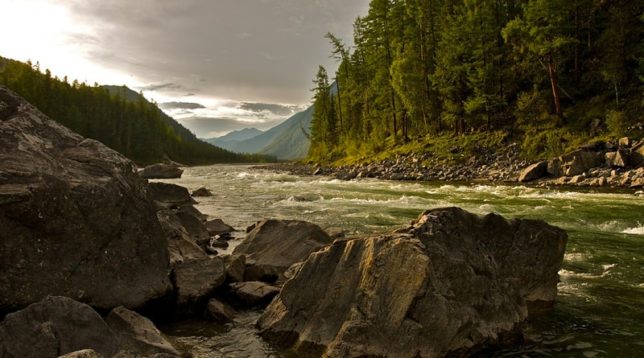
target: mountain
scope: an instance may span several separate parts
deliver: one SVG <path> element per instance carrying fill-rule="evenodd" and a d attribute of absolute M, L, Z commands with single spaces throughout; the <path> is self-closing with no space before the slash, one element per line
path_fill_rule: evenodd
<path fill-rule="evenodd" d="M 234 131 L 227 134 L 223 136 L 206 139 L 204 141 L 213 145 L 226 149 L 230 150 L 238 142 L 253 138 L 265 132 L 255 128 L 245 128 L 243 129 Z"/>
<path fill-rule="evenodd" d="M 46 115 L 85 137 L 97 140 L 140 164 L 146 164 L 163 161 L 168 159 L 189 165 L 238 162 L 251 162 L 264 161 L 273 159 L 258 155 L 243 155 L 219 148 L 198 139 L 195 135 L 142 96 L 126 87 L 89 85 L 75 81 L 71 84 L 52 76 L 48 70 L 41 72 L 39 66 L 0 57 L 0 83 L 17 93 L 35 106 Z"/>
<path fill-rule="evenodd" d="M 280 124 L 255 137 L 238 142 L 228 148 L 230 150 L 239 153 L 255 153 L 277 157 L 280 160 L 295 160 L 305 158 L 307 154 L 310 143 L 309 135 L 313 114 L 313 108 L 312 106 L 307 109 L 294 115 Z"/>

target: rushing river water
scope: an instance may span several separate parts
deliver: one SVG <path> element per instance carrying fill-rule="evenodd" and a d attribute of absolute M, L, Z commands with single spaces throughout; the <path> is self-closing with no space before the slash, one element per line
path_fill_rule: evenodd
<path fill-rule="evenodd" d="M 520 186 L 399 182 L 368 179 L 349 182 L 320 177 L 300 177 L 242 166 L 216 166 L 188 168 L 181 179 L 167 181 L 182 185 L 191 190 L 204 186 L 214 193 L 214 197 L 200 198 L 199 210 L 241 229 L 263 218 L 301 219 L 316 223 L 324 228 L 339 227 L 350 233 L 367 233 L 388 231 L 405 225 L 425 209 L 448 206 L 458 206 L 479 214 L 494 212 L 510 217 L 541 219 L 568 230 L 569 238 L 559 289 L 558 303 L 550 315 L 529 322 L 527 333 L 534 343 L 511 350 L 495 352 L 495 356 L 574 357 L 641 357 L 644 353 L 644 197 L 625 192 L 603 192 L 537 189 Z M 163 329 L 186 346 L 192 346 L 194 357 L 251 357 L 282 356 L 259 338 L 252 326 L 259 312 L 244 312 L 234 323 L 223 326 L 200 322 L 183 322 Z"/>

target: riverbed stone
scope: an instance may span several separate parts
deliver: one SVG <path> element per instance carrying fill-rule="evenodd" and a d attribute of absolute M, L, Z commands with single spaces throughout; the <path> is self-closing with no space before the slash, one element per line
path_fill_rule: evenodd
<path fill-rule="evenodd" d="M 303 221 L 293 220 L 280 220 L 270 219 L 258 223 L 241 244 L 235 248 L 233 255 L 245 255 L 247 264 L 245 275 L 246 281 L 258 281 L 275 282 L 292 265 L 297 262 L 303 261 L 313 252 L 331 243 L 333 239 L 317 225 Z"/>
<path fill-rule="evenodd" d="M 244 281 L 246 260 L 246 255 L 238 255 L 236 256 L 229 256 L 227 259 L 226 269 L 227 279 L 231 282 L 240 282 Z"/>
<path fill-rule="evenodd" d="M 209 197 L 213 196 L 212 192 L 206 188 L 205 187 L 201 187 L 193 191 L 191 195 L 194 197 Z"/>
<path fill-rule="evenodd" d="M 395 233 L 336 241 L 331 245 L 310 255 L 293 279 L 287 281 L 278 296 L 274 299 L 257 323 L 263 337 L 302 356 L 352 357 L 356 356 L 435 357 L 451 354 L 463 356 L 484 345 L 515 336 L 532 308 L 552 304 L 556 296 L 558 279 L 566 244 L 566 232 L 540 221 L 526 220 L 508 220 L 493 214 L 480 217 L 457 208 L 427 210 L 409 227 Z"/>
<path fill-rule="evenodd" d="M 229 322 L 233 320 L 236 315 L 236 312 L 233 307 L 217 299 L 209 299 L 206 311 L 206 317 L 211 320 L 218 322 Z"/>
<path fill-rule="evenodd" d="M 214 219 L 207 221 L 206 226 L 207 231 L 212 235 L 217 235 L 234 232 L 235 230 L 233 227 L 227 224 L 222 220 L 220 219 Z"/>
<path fill-rule="evenodd" d="M 50 296 L 39 302 L 30 305 L 24 309 L 8 315 L 0 324 L 0 357 L 7 358 L 39 357 L 52 358 L 85 349 L 91 349 L 105 357 L 113 357 L 119 350 L 119 343 L 116 336 L 98 313 L 88 305 L 78 302 L 66 297 Z"/>
<path fill-rule="evenodd" d="M 159 206 L 166 208 L 177 208 L 183 205 L 190 205 L 198 203 L 190 196 L 187 188 L 174 184 L 158 182 L 153 182 L 148 185 L 150 196 Z"/>
<path fill-rule="evenodd" d="M 149 319 L 135 312 L 122 307 L 117 307 L 110 312 L 106 319 L 106 322 L 115 334 L 119 342 L 121 350 L 125 351 L 131 354 L 141 356 L 151 356 L 157 354 L 165 354 L 175 356 L 180 354 Z"/>
<path fill-rule="evenodd" d="M 204 259 L 188 260 L 175 264 L 173 273 L 177 296 L 177 301 L 178 305 L 183 306 L 198 303 L 208 296 L 217 288 L 225 282 L 225 269 L 223 259 L 217 257 L 209 258 Z"/>
<path fill-rule="evenodd" d="M 13 109 L 0 118 L 0 236 L 0 313 L 14 311 L 51 295 L 67 296 L 100 308 L 109 309 L 118 306 L 138 307 L 163 296 L 171 289 L 166 238 L 156 217 L 156 210 L 147 193 L 147 182 L 136 174 L 135 165 L 128 159 L 97 141 L 84 138 L 52 120 L 12 92 L 0 85 L 0 101 L 10 103 Z"/>
<path fill-rule="evenodd" d="M 249 281 L 245 282 L 232 283 L 229 285 L 233 296 L 236 298 L 236 302 L 241 305 L 247 307 L 264 306 L 268 304 L 277 294 L 280 291 L 278 287 L 259 281 Z"/>
<path fill-rule="evenodd" d="M 607 152 L 605 155 L 606 166 L 607 165 L 610 167 L 616 167 L 623 168 L 628 166 L 628 154 L 624 149 L 620 149 L 614 152 Z"/>
<path fill-rule="evenodd" d="M 80 350 L 63 355 L 57 358 L 105 358 L 93 349 L 84 349 Z"/>
<path fill-rule="evenodd" d="M 183 170 L 174 164 L 158 163 L 146 167 L 139 172 L 140 176 L 145 179 L 174 179 L 179 178 L 183 175 Z"/>
<path fill-rule="evenodd" d="M 518 179 L 519 182 L 527 182 L 542 178 L 547 175 L 548 171 L 548 162 L 542 161 L 531 165 L 522 171 Z"/>

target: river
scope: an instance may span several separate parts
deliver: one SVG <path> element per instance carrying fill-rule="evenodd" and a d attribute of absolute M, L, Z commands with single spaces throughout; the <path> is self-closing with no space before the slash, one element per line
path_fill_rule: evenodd
<path fill-rule="evenodd" d="M 541 219 L 568 230 L 569 239 L 559 286 L 558 304 L 550 315 L 528 322 L 527 335 L 534 342 L 518 348 L 496 352 L 495 356 L 574 357 L 637 357 L 644 353 L 644 197 L 628 192 L 600 192 L 588 190 L 551 189 L 471 183 L 455 184 L 386 181 L 373 179 L 343 181 L 322 177 L 301 177 L 238 165 L 215 165 L 217 166 L 187 168 L 181 179 L 165 181 L 184 186 L 191 190 L 204 186 L 214 193 L 214 197 L 198 198 L 197 209 L 241 229 L 263 218 L 300 219 L 316 223 L 324 228 L 339 227 L 351 234 L 382 232 L 403 226 L 427 209 L 448 206 L 459 206 L 472 212 L 482 214 L 494 212 L 510 217 Z M 244 312 L 233 324 L 221 325 L 199 322 L 182 322 L 161 328 L 181 343 L 192 348 L 195 357 L 284 357 L 258 337 L 252 325 L 260 313 Z"/>

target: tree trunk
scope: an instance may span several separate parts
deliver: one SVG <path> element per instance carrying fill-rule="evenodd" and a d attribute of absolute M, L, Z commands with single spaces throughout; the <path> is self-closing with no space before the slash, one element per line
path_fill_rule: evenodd
<path fill-rule="evenodd" d="M 558 83 L 558 79 L 556 70 L 554 62 L 551 54 L 547 59 L 547 67 L 552 89 L 552 91 L 554 102 L 556 115 L 561 118 L 562 116 L 562 112 L 560 98 Z"/>

